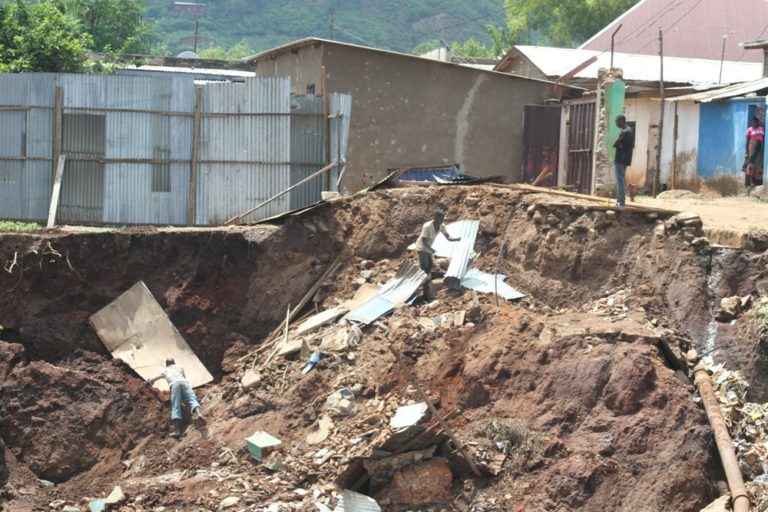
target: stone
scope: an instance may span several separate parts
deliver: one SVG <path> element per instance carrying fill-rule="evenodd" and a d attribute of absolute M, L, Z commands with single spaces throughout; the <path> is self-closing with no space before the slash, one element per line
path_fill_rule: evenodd
<path fill-rule="evenodd" d="M 105 505 L 114 505 L 122 503 L 126 500 L 126 496 L 122 490 L 121 486 L 115 486 L 112 491 L 107 497 L 105 501 Z"/>
<path fill-rule="evenodd" d="M 742 297 L 741 297 L 740 301 L 741 311 L 745 311 L 751 307 L 753 302 L 752 297 L 751 295 L 747 295 Z"/>
<path fill-rule="evenodd" d="M 716 314 L 716 320 L 720 322 L 728 322 L 736 318 L 741 313 L 741 297 L 736 296 L 721 299 L 720 308 Z"/>
<path fill-rule="evenodd" d="M 257 386 L 261 383 L 262 377 L 259 373 L 249 370 L 242 376 L 241 380 L 241 384 L 245 390 L 253 388 Z"/>
<path fill-rule="evenodd" d="M 362 270 L 360 274 L 363 279 L 366 279 L 366 281 L 370 280 L 373 276 L 374 275 L 374 271 L 372 270 Z"/>
<path fill-rule="evenodd" d="M 416 465 L 409 465 L 395 472 L 393 477 L 389 484 L 376 495 L 378 503 L 388 509 L 405 507 L 409 509 L 415 509 L 433 504 L 441 504 L 450 503 L 452 482 L 453 476 L 447 461 L 442 458 L 433 458 Z"/>
<path fill-rule="evenodd" d="M 374 268 L 375 264 L 372 260 L 362 260 L 360 263 L 360 267 L 364 270 L 369 270 Z"/>
<path fill-rule="evenodd" d="M 62 508 L 61 512 L 80 512 L 80 508 L 72 506 L 66 506 Z"/>
<path fill-rule="evenodd" d="M 26 362 L 25 348 L 19 344 L 0 341 L 0 385 L 2 383 L 10 372 L 15 366 Z M 0 329 L 0 335 L 2 332 Z"/>
<path fill-rule="evenodd" d="M 330 395 L 327 399 L 323 407 L 328 410 L 339 415 L 346 416 L 351 416 L 356 413 L 355 394 L 348 388 L 341 388 Z"/>
<path fill-rule="evenodd" d="M 675 215 L 670 219 L 671 223 L 677 226 L 688 227 L 692 227 L 698 229 L 702 229 L 703 223 L 700 217 L 697 213 L 691 212 L 682 212 Z"/>
<path fill-rule="evenodd" d="M 543 219 L 543 217 L 541 213 L 537 210 L 535 210 L 532 218 L 534 222 L 538 224 L 542 223 Z"/>
<path fill-rule="evenodd" d="M 549 225 L 554 226 L 558 225 L 560 221 L 560 220 L 556 215 L 552 214 L 548 214 L 546 220 Z"/>
<path fill-rule="evenodd" d="M 240 500 L 240 498 L 235 496 L 231 496 L 226 498 L 220 502 L 219 507 L 220 509 L 224 509 L 231 508 L 239 504 Z"/>
<path fill-rule="evenodd" d="M 477 196 L 469 196 L 465 199 L 465 203 L 467 207 L 473 208 L 477 207 L 480 203 L 481 202 L 481 198 Z"/>
<path fill-rule="evenodd" d="M 696 237 L 698 238 L 694 238 L 691 242 L 691 245 L 695 247 L 705 247 L 709 245 L 709 241 L 707 237 Z"/>

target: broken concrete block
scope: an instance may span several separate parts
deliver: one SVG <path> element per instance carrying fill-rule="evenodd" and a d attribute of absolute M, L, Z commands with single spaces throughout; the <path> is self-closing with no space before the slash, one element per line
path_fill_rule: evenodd
<path fill-rule="evenodd" d="M 404 406 L 398 408 L 395 414 L 390 420 L 390 428 L 397 429 L 407 428 L 417 424 L 424 419 L 427 413 L 428 407 L 426 403 L 422 402 L 420 403 Z"/>
<path fill-rule="evenodd" d="M 120 486 L 115 486 L 112 491 L 105 500 L 105 505 L 114 505 L 122 503 L 126 500 L 126 496 L 123 492 Z"/>
<path fill-rule="evenodd" d="M 320 418 L 318 425 L 318 429 L 312 432 L 307 435 L 307 444 L 320 444 L 328 438 L 334 426 L 332 419 L 329 416 L 325 415 Z"/>
<path fill-rule="evenodd" d="M 263 431 L 256 431 L 253 435 L 246 439 L 246 445 L 252 457 L 260 461 L 273 450 L 282 444 L 280 440 Z"/>
<path fill-rule="evenodd" d="M 293 337 L 295 338 L 290 338 L 286 341 L 281 342 L 280 347 L 278 351 L 278 356 L 288 356 L 300 351 L 305 340 L 300 337 Z"/>
<path fill-rule="evenodd" d="M 329 396 L 324 404 L 324 408 L 343 416 L 350 416 L 356 414 L 355 394 L 348 388 L 341 388 Z"/>
<path fill-rule="evenodd" d="M 675 226 L 684 227 L 690 227 L 700 229 L 703 225 L 702 221 L 700 217 L 697 213 L 691 212 L 682 212 L 670 218 L 670 223 Z"/>
<path fill-rule="evenodd" d="M 257 386 L 261 383 L 262 378 L 260 374 L 254 371 L 249 370 L 242 376 L 241 380 L 241 384 L 244 389 L 250 389 Z"/>

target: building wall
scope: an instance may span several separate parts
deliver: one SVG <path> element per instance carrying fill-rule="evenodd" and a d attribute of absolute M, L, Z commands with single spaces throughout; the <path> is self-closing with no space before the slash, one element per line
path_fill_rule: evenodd
<path fill-rule="evenodd" d="M 693 190 L 698 190 L 699 182 L 697 171 L 697 157 L 699 141 L 699 113 L 700 105 L 692 101 L 667 101 L 665 112 L 661 161 L 661 183 L 666 185 L 667 189 L 678 188 Z M 675 115 L 677 115 L 677 139 L 675 144 Z M 673 145 L 675 152 L 673 159 Z"/>
<path fill-rule="evenodd" d="M 291 94 L 308 94 L 308 87 L 313 86 L 316 94 L 322 94 L 322 88 L 323 46 L 305 45 L 295 51 L 287 50 L 276 55 L 274 59 L 268 57 L 255 63 L 255 71 L 257 76 L 265 77 L 272 76 L 291 76 Z M 329 90 L 337 91 L 330 86 Z"/>
<path fill-rule="evenodd" d="M 465 173 L 478 176 L 504 175 L 510 181 L 518 181 L 521 174 L 524 106 L 528 104 L 536 104 L 549 97 L 553 87 L 546 83 L 434 61 L 403 56 L 356 47 L 323 43 L 323 61 L 326 67 L 329 90 L 350 94 L 353 100 L 347 171 L 341 185 L 345 189 L 358 190 L 382 178 L 390 168 L 457 163 Z M 301 89 L 307 80 L 315 80 L 322 65 L 316 47 L 299 47 L 297 54 L 287 50 L 276 55 L 271 62 L 266 59 L 256 63 L 256 75 L 285 74 L 291 76 L 296 88 Z"/>
<path fill-rule="evenodd" d="M 503 72 L 517 75 L 527 77 L 543 79 L 547 79 L 546 75 L 526 57 L 522 55 L 519 55 L 514 58 L 506 62 L 504 67 Z"/>
<path fill-rule="evenodd" d="M 753 98 L 718 102 L 704 103 L 700 105 L 699 148 L 697 158 L 698 176 L 704 179 L 708 179 L 723 175 L 740 176 L 744 160 L 745 134 L 749 121 L 750 105 L 760 104 L 765 106 L 765 98 Z"/>

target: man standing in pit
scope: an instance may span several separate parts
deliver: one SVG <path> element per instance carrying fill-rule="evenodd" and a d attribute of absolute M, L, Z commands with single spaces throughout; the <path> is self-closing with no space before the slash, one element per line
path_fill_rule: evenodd
<path fill-rule="evenodd" d="M 441 210 L 437 210 L 434 214 L 433 219 L 423 224 L 421 233 L 416 242 L 416 247 L 420 269 L 426 273 L 427 277 L 423 287 L 423 300 L 427 301 L 431 300 L 430 287 L 431 273 L 435 251 L 432 246 L 439 230 L 449 241 L 459 241 L 461 238 L 454 238 L 449 235 L 443 222 L 446 214 Z"/>
<path fill-rule="evenodd" d="M 183 368 L 175 363 L 174 359 L 168 358 L 166 361 L 166 368 L 158 375 L 147 381 L 150 385 L 161 379 L 165 379 L 170 387 L 171 401 L 171 418 L 176 430 L 170 434 L 172 437 L 179 438 L 183 435 L 182 424 L 182 401 L 186 402 L 191 409 L 195 418 L 201 422 L 205 422 L 202 414 L 192 386 L 186 378 Z"/>
<path fill-rule="evenodd" d="M 625 207 L 625 179 L 626 167 L 631 165 L 632 155 L 634 144 L 634 134 L 632 129 L 626 122 L 626 118 L 622 113 L 615 118 L 616 125 L 620 130 L 619 135 L 613 145 L 615 149 L 615 160 L 614 158 L 617 193 L 617 201 L 616 206 Z"/>

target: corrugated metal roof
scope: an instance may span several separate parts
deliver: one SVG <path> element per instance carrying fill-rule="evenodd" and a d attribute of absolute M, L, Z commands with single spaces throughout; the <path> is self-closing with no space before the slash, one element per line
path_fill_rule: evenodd
<path fill-rule="evenodd" d="M 410 260 L 406 260 L 400 266 L 395 276 L 382 286 L 378 293 L 362 305 L 346 315 L 345 319 L 366 324 L 370 324 L 380 317 L 392 311 L 397 305 L 405 303 L 418 289 L 427 278 L 426 274 Z"/>
<path fill-rule="evenodd" d="M 499 69 L 503 69 L 510 59 L 518 52 L 527 58 L 548 77 L 555 79 L 566 74 L 593 56 L 597 57 L 597 61 L 574 75 L 574 82 L 579 79 L 597 79 L 599 69 L 610 67 L 610 53 L 583 49 L 573 49 L 519 45 L 514 47 L 499 65 Z M 664 56 L 664 82 L 685 83 L 718 83 L 720 75 L 720 61 L 702 59 L 671 57 Z M 658 81 L 660 77 L 660 57 L 656 55 L 649 55 L 622 53 L 614 53 L 614 67 L 622 68 L 625 81 Z M 722 83 L 734 83 L 757 79 L 762 75 L 762 64 L 750 62 L 738 62 L 724 61 L 722 68 Z"/>
<path fill-rule="evenodd" d="M 505 281 L 507 276 L 499 275 L 496 276 L 496 285 L 494 288 L 494 274 L 487 273 L 477 269 L 469 269 L 466 273 L 461 281 L 463 287 L 483 293 L 494 293 L 495 291 L 506 300 L 516 300 L 524 297 L 525 295 L 510 286 Z"/>
<path fill-rule="evenodd" d="M 129 75 L 136 75 L 149 74 L 154 76 L 158 73 L 189 74 L 204 77 L 241 78 L 256 77 L 255 72 L 249 71 L 226 69 L 216 69 L 202 68 L 182 67 L 151 65 L 145 65 L 141 66 L 127 66 L 117 71 L 116 74 Z"/>
<path fill-rule="evenodd" d="M 743 96 L 768 88 L 768 78 L 763 78 L 753 81 L 705 91 L 672 98 L 669 101 L 693 101 L 705 103 L 713 101 L 721 100 Z"/>
<path fill-rule="evenodd" d="M 611 35 L 619 24 L 624 25 L 615 38 L 615 51 L 622 52 L 654 55 L 658 52 L 658 28 L 662 28 L 664 35 L 664 55 L 717 60 L 721 58 L 723 35 L 727 35 L 724 59 L 731 61 L 762 62 L 763 57 L 760 51 L 747 50 L 739 46 L 740 42 L 757 39 L 763 36 L 768 22 L 768 7 L 765 0 L 741 0 L 734 2 L 714 0 L 642 0 L 582 45 L 582 49 L 610 51 Z"/>
<path fill-rule="evenodd" d="M 462 238 L 470 236 L 476 236 L 479 224 L 477 220 L 459 220 L 446 225 L 446 229 L 452 237 L 458 237 Z M 460 242 L 450 242 L 442 233 L 438 233 L 431 247 L 436 251 L 436 257 L 452 257 L 454 251 L 458 246 Z M 474 231 L 474 235 L 470 234 Z"/>
<path fill-rule="evenodd" d="M 475 220 L 464 221 L 461 225 L 460 241 L 456 242 L 456 246 L 453 249 L 449 266 L 444 279 L 445 284 L 450 288 L 459 289 L 461 285 L 461 281 L 467 270 L 474 253 L 474 247 L 477 234 L 479 227 L 479 221 Z"/>
<path fill-rule="evenodd" d="M 398 176 L 397 180 L 411 181 L 439 182 L 438 177 L 444 180 L 448 180 L 452 177 L 460 174 L 460 169 L 454 164 L 441 166 L 412 168 L 407 170 Z"/>

